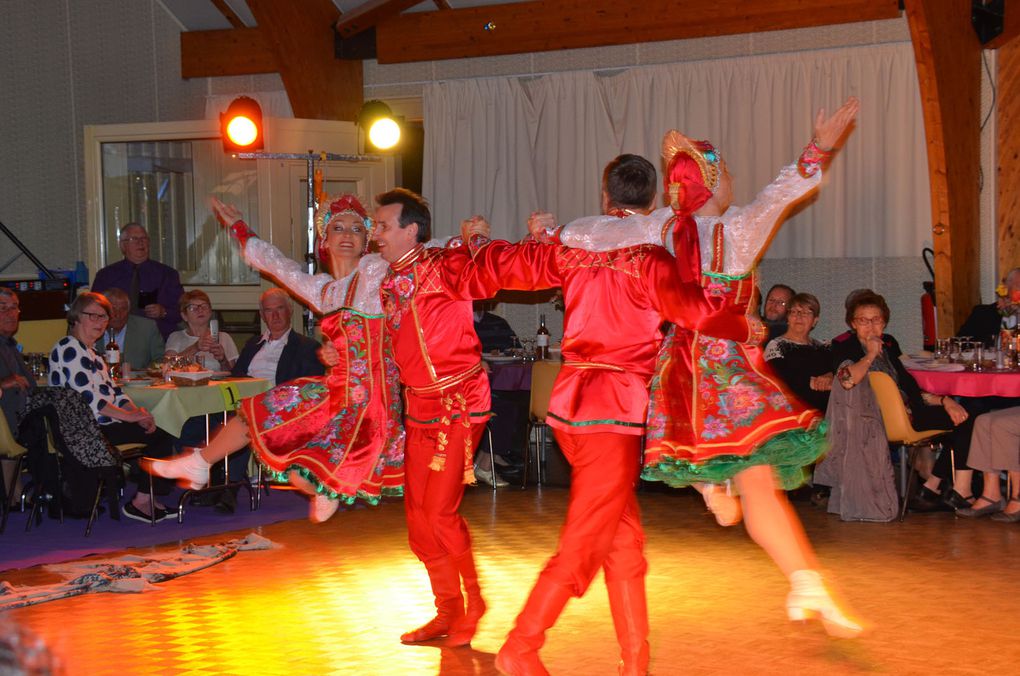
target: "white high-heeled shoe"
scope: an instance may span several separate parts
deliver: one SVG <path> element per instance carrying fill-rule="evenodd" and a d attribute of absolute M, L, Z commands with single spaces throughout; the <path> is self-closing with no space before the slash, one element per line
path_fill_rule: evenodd
<path fill-rule="evenodd" d="M 209 472 L 210 464 L 203 459 L 197 449 L 166 460 L 142 460 L 142 467 L 150 473 L 158 477 L 178 479 L 178 483 L 182 488 L 195 489 L 201 489 L 209 483 Z"/>
<path fill-rule="evenodd" d="M 793 621 L 805 621 L 816 617 L 820 618 L 827 633 L 831 636 L 842 638 L 854 638 L 863 632 L 864 627 L 850 618 L 838 607 L 823 583 L 820 574 L 813 570 L 798 570 L 790 574 L 791 589 L 786 600 L 786 607 L 789 619 Z"/>
<path fill-rule="evenodd" d="M 314 523 L 321 523 L 327 520 L 338 510 L 339 500 L 322 495 L 316 495 L 310 500 L 309 520 Z"/>

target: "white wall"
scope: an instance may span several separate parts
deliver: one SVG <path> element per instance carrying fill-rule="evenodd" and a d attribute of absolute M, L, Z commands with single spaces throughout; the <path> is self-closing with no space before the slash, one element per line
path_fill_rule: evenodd
<path fill-rule="evenodd" d="M 70 267 L 83 256 L 85 217 L 82 156 L 82 127 L 87 124 L 203 119 L 207 96 L 248 92 L 281 92 L 284 86 L 277 75 L 181 80 L 178 24 L 158 0 L 36 0 L 0 3 L 0 173 L 0 219 L 50 267 Z M 424 82 L 456 78 L 535 74 L 568 70 L 620 68 L 637 65 L 910 41 L 906 18 L 756 34 L 495 57 L 387 65 L 365 62 L 365 98 L 405 99 L 405 107 L 413 109 Z M 818 334 L 827 335 L 830 321 L 841 315 L 842 295 L 858 286 L 873 286 L 887 297 L 893 309 L 893 331 L 908 348 L 920 344 L 920 330 L 915 320 L 918 296 L 927 272 L 918 259 L 862 259 L 802 261 L 765 260 L 761 274 L 764 286 L 782 280 L 823 299 L 823 321 Z M 994 284 L 993 164 L 990 123 L 983 135 L 984 192 L 982 199 L 982 285 L 986 300 Z M 550 306 L 506 307 L 503 311 L 522 335 L 534 332 L 539 311 L 548 313 L 552 332 L 558 332 L 558 316 Z M 4 273 L 35 274 L 33 265 L 21 258 Z M 0 265 L 14 254 L 14 246 L 0 237 Z M 990 105 L 990 92 L 985 88 L 984 105 Z"/>

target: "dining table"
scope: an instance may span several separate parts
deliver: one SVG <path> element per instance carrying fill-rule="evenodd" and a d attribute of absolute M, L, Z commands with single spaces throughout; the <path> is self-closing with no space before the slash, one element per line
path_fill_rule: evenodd
<path fill-rule="evenodd" d="M 511 357 L 482 356 L 488 367 L 488 373 L 491 390 L 504 391 L 529 391 L 531 386 L 531 368 L 533 362 Z"/>
<path fill-rule="evenodd" d="M 1000 397 L 1015 398 L 1020 397 L 1020 370 L 1015 369 L 1007 370 L 990 369 L 979 371 L 970 370 L 962 364 L 944 364 L 926 360 L 904 360 L 904 366 L 915 379 L 922 390 L 933 394 L 963 397 Z"/>
<path fill-rule="evenodd" d="M 179 437 L 185 422 L 190 418 L 201 415 L 208 416 L 212 414 L 229 412 L 237 409 L 241 400 L 261 393 L 271 388 L 271 382 L 267 379 L 244 377 L 225 377 L 211 380 L 205 384 L 190 386 L 180 386 L 175 384 L 148 380 L 127 381 L 123 383 L 125 392 L 136 405 L 146 408 L 152 414 L 157 426 L 175 437 Z"/>

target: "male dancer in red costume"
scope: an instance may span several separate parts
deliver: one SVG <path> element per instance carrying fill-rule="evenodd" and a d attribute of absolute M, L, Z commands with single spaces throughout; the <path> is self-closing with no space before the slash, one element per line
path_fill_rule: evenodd
<path fill-rule="evenodd" d="M 473 327 L 472 299 L 489 296 L 471 296 L 459 282 L 459 274 L 470 261 L 463 247 L 424 248 L 431 235 L 431 216 L 426 200 L 408 190 L 396 189 L 376 196 L 375 237 L 381 257 L 391 264 L 381 288 L 386 325 L 403 386 L 406 436 L 405 465 L 405 508 L 411 549 L 427 568 L 438 614 L 428 623 L 401 636 L 403 643 L 415 643 L 447 636 L 447 646 L 468 645 L 486 608 L 480 592 L 467 524 L 458 512 L 466 483 L 474 483 L 472 459 L 489 415 L 491 390 L 481 364 L 481 346 Z M 461 589 L 461 581 L 467 596 L 466 611 Z"/>
<path fill-rule="evenodd" d="M 495 662 L 501 674 L 548 674 L 537 655 L 547 630 L 554 624 L 570 597 L 583 595 L 600 567 L 604 570 L 614 624 L 621 649 L 620 673 L 645 674 L 649 663 L 648 626 L 644 579 L 647 566 L 643 553 L 644 538 L 634 489 L 640 467 L 640 451 L 648 402 L 648 386 L 662 338 L 660 327 L 665 319 L 691 329 L 742 342 L 760 338 L 764 328 L 707 297 L 697 283 L 681 283 L 674 259 L 662 247 L 643 245 L 598 254 L 534 241 L 515 245 L 497 241 L 482 246 L 473 259 L 471 283 L 491 284 L 490 294 L 499 288 L 534 289 L 562 286 L 565 307 L 562 369 L 553 390 L 547 419 L 572 469 L 569 507 L 556 554 L 545 566 Z M 656 169 L 640 156 L 622 155 L 606 166 L 603 182 L 603 210 L 623 216 L 651 208 L 656 192 Z"/>

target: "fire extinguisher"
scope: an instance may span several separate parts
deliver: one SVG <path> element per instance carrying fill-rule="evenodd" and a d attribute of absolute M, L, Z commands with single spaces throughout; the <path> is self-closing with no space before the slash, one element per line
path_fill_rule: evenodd
<path fill-rule="evenodd" d="M 920 298 L 923 340 L 923 350 L 934 351 L 937 335 L 937 325 L 935 307 L 935 288 L 933 263 L 929 259 L 929 254 L 934 259 L 934 253 L 933 249 L 926 247 L 922 250 L 922 258 L 932 277 L 931 281 L 922 282 L 924 293 Z"/>

